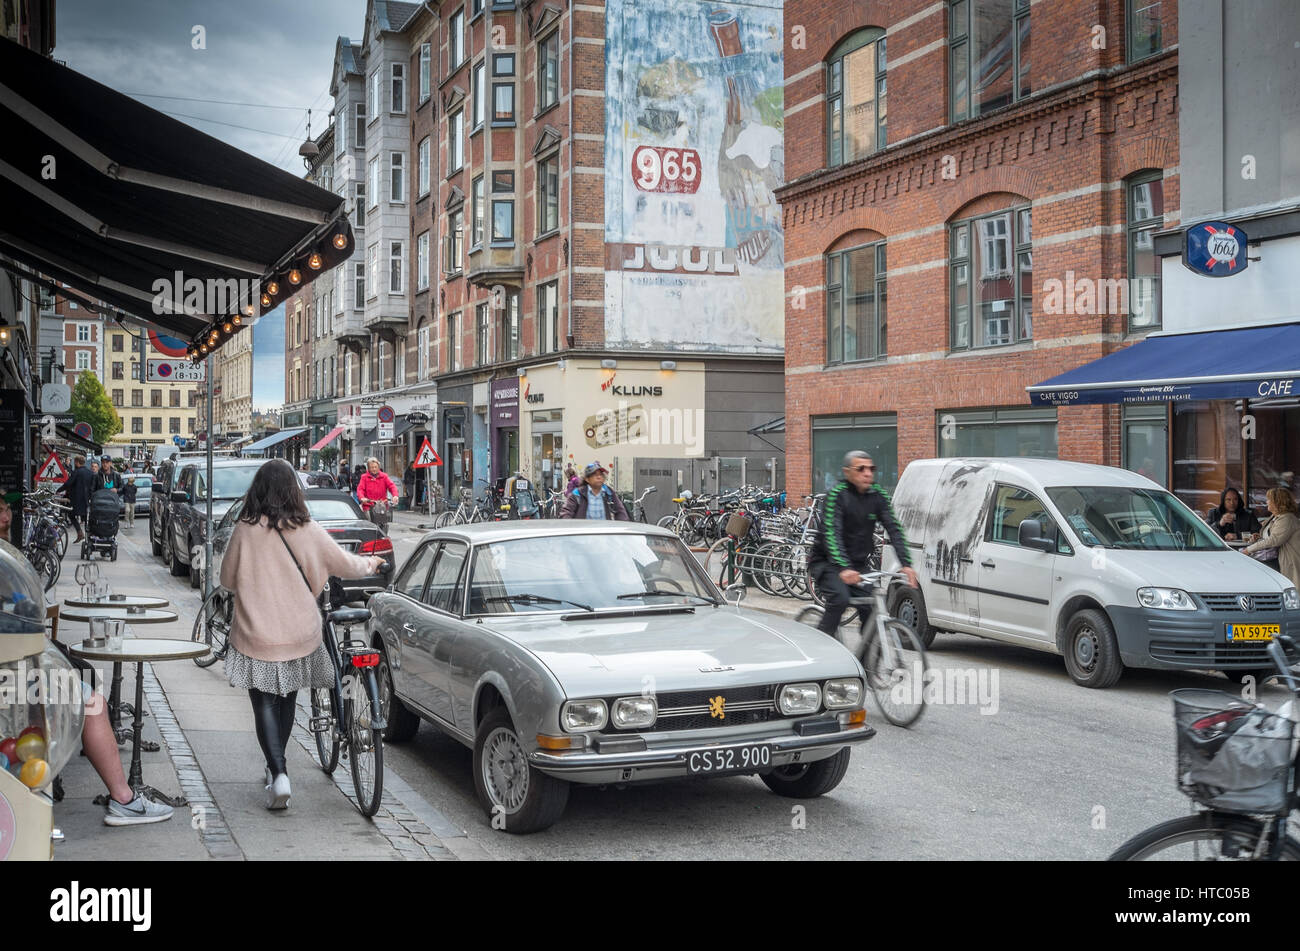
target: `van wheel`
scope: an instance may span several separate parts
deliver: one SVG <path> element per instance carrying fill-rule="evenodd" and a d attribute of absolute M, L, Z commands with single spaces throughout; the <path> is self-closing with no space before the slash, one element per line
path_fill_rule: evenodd
<path fill-rule="evenodd" d="M 1068 673 L 1077 684 L 1091 688 L 1105 688 L 1115 685 L 1124 670 L 1112 624 L 1104 612 L 1093 609 L 1085 609 L 1074 614 L 1068 622 L 1063 650 Z"/>
<path fill-rule="evenodd" d="M 899 587 L 891 609 L 891 614 L 912 629 L 924 648 L 930 649 L 938 632 L 928 623 L 923 594 L 919 588 Z"/>

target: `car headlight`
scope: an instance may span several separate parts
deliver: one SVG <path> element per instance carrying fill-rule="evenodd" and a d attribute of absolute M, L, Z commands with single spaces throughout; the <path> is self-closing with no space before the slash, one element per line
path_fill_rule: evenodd
<path fill-rule="evenodd" d="M 608 720 L 606 704 L 602 699 L 591 700 L 567 701 L 562 708 L 560 717 L 562 727 L 569 732 L 589 732 L 599 730 L 605 726 Z"/>
<path fill-rule="evenodd" d="M 825 704 L 828 710 L 854 708 L 861 704 L 863 696 L 863 686 L 861 680 L 855 678 L 826 681 L 824 687 L 824 696 Z"/>
<path fill-rule="evenodd" d="M 1144 587 L 1137 590 L 1137 597 L 1140 604 L 1145 607 L 1168 610 L 1195 611 L 1197 607 L 1190 595 L 1186 592 L 1180 589 L 1156 587 Z"/>
<path fill-rule="evenodd" d="M 1294 587 L 1286 589 L 1283 593 L 1283 599 L 1285 607 L 1290 610 L 1300 610 L 1300 592 Z"/>
<path fill-rule="evenodd" d="M 784 686 L 779 694 L 778 705 L 781 712 L 786 715 L 795 715 L 813 713 L 817 712 L 820 707 L 821 692 L 819 686 L 815 683 L 799 683 Z"/>
<path fill-rule="evenodd" d="M 657 702 L 651 697 L 631 697 L 616 700 L 612 706 L 611 722 L 614 727 L 620 729 L 647 728 L 653 725 L 657 718 Z"/>

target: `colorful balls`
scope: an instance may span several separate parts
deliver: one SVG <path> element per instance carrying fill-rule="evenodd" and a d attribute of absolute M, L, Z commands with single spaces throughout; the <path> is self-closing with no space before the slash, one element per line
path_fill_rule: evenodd
<path fill-rule="evenodd" d="M 7 755 L 0 753 L 0 770 L 8 770 L 10 764 Z"/>
<path fill-rule="evenodd" d="M 38 758 L 29 760 L 23 763 L 19 775 L 19 780 L 32 789 L 36 789 L 44 785 L 50 779 L 50 771 L 48 763 L 43 759 Z"/>
<path fill-rule="evenodd" d="M 18 740 L 28 735 L 37 735 L 44 739 L 44 732 L 42 728 L 38 726 L 29 726 L 18 733 Z"/>
<path fill-rule="evenodd" d="M 4 754 L 11 763 L 17 761 L 16 742 L 16 738 L 11 737 L 7 737 L 0 742 L 0 754 Z"/>
<path fill-rule="evenodd" d="M 36 759 L 44 759 L 46 755 L 46 744 L 44 738 L 38 734 L 26 734 L 19 737 L 16 743 L 16 750 L 19 760 L 25 762 Z"/>

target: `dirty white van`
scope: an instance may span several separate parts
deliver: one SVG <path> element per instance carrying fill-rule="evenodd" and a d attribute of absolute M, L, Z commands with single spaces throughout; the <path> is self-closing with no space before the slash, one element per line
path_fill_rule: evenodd
<path fill-rule="evenodd" d="M 928 647 L 937 631 L 962 632 L 1063 655 L 1069 676 L 1085 687 L 1113 686 L 1125 667 L 1221 670 L 1234 678 L 1250 674 L 1260 681 L 1275 670 L 1266 653 L 1266 642 L 1279 633 L 1300 638 L 1300 595 L 1284 576 L 1226 545 L 1191 509 L 1151 480 L 1127 470 L 1055 460 L 1008 458 L 957 458 L 913 461 L 903 472 L 892 500 L 919 576 L 920 589 L 896 588 L 891 601 L 894 613 L 913 627 Z M 897 566 L 892 548 L 884 549 L 883 567 Z"/>

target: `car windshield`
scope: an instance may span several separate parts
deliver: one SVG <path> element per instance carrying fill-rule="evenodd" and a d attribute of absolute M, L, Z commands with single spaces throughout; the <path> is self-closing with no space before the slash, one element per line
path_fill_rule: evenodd
<path fill-rule="evenodd" d="M 478 546 L 471 571 L 469 614 L 500 614 L 550 611 L 570 613 L 590 608 L 595 610 L 652 607 L 678 608 L 714 600 L 718 597 L 693 561 L 693 556 L 677 538 L 637 534 L 591 534 L 523 538 Z"/>
<path fill-rule="evenodd" d="M 1169 551 L 1196 551 L 1221 550 L 1226 546 L 1203 521 L 1174 496 L 1164 490 L 1109 486 L 1096 487 L 1066 487 L 1048 488 L 1047 493 L 1066 521 L 1084 544 L 1106 548 Z"/>
<path fill-rule="evenodd" d="M 213 497 L 217 499 L 226 499 L 243 498 L 260 466 L 234 466 L 234 467 L 213 468 Z M 197 470 L 196 498 L 206 498 L 206 485 L 204 473 Z"/>
<path fill-rule="evenodd" d="M 348 501 L 343 498 L 334 499 L 316 498 L 307 498 L 306 504 L 312 519 L 317 521 L 332 520 L 354 520 L 360 518 L 357 512 Z"/>

